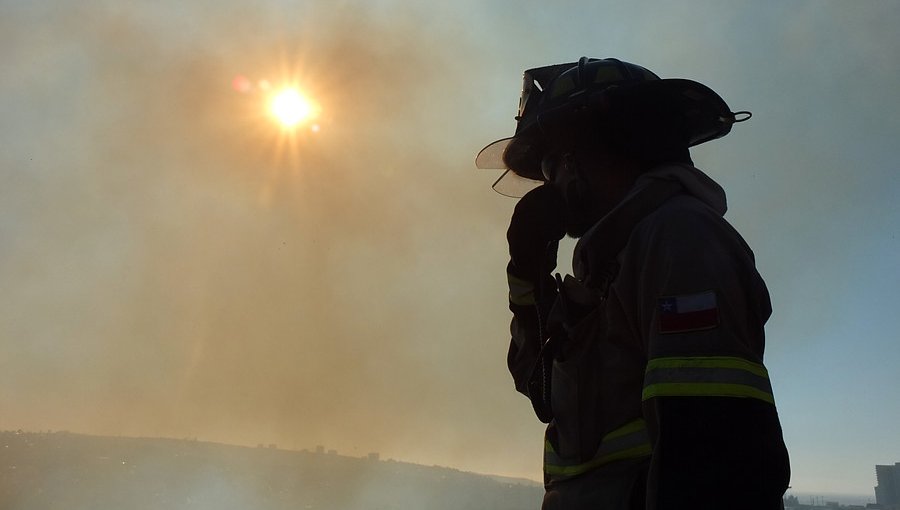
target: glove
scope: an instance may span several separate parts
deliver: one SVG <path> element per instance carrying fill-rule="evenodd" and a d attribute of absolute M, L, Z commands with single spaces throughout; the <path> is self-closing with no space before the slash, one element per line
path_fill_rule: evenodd
<path fill-rule="evenodd" d="M 556 261 L 558 242 L 565 234 L 566 221 L 565 216 L 566 204 L 560 193 L 552 185 L 544 184 L 530 191 L 521 198 L 515 207 L 507 234 L 507 238 L 511 260 L 509 270 L 520 278 L 536 281 L 548 274 L 556 267 Z"/>

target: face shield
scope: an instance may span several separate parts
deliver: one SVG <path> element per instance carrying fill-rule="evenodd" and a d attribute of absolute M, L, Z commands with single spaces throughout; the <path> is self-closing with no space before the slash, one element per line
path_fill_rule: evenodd
<path fill-rule="evenodd" d="M 502 195 L 515 198 L 520 198 L 529 191 L 541 185 L 545 181 L 523 177 L 510 170 L 503 161 L 504 155 L 509 148 L 512 138 L 505 138 L 492 143 L 481 150 L 476 157 L 476 167 L 480 169 L 499 170 L 505 170 L 492 185 L 492 189 Z"/>
<path fill-rule="evenodd" d="M 500 139 L 484 147 L 476 156 L 475 163 L 477 169 L 505 170 L 492 185 L 492 189 L 502 195 L 517 198 L 521 197 L 529 191 L 543 184 L 543 180 L 520 175 L 510 169 L 505 161 L 506 158 L 513 159 L 524 157 L 526 153 L 536 149 L 533 145 L 524 141 L 520 135 L 527 121 L 525 116 L 530 116 L 534 109 L 528 107 L 539 102 L 545 87 L 566 70 L 577 64 L 573 62 L 526 70 L 523 74 L 523 82 L 516 115 L 517 127 L 517 136 Z"/>

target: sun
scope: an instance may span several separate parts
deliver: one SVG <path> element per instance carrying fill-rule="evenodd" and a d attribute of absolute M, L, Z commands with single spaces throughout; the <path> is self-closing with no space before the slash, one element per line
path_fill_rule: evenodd
<path fill-rule="evenodd" d="M 316 105 L 307 97 L 302 92 L 295 88 L 285 88 L 273 96 L 270 102 L 270 111 L 275 118 L 286 128 L 291 128 L 305 121 L 312 119 L 316 113 Z"/>

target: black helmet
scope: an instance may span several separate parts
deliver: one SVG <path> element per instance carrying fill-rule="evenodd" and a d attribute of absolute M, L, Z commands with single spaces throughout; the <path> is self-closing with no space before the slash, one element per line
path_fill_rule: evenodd
<path fill-rule="evenodd" d="M 476 167 L 507 170 L 493 186 L 499 192 L 516 196 L 544 180 L 541 170 L 541 161 L 547 149 L 571 139 L 587 128 L 599 128 L 609 142 L 640 157 L 652 158 L 655 153 L 683 149 L 726 135 L 731 129 L 732 124 L 749 118 L 749 111 L 739 120 L 717 93 L 700 83 L 683 79 L 662 79 L 643 67 L 611 58 L 597 59 L 583 57 L 579 61 L 525 70 L 515 135 L 488 145 L 476 156 Z"/>

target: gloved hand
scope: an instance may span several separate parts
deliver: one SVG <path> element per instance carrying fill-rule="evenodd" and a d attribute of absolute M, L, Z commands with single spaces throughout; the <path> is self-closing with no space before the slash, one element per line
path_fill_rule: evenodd
<path fill-rule="evenodd" d="M 523 196 L 516 205 L 507 233 L 507 237 L 511 259 L 510 269 L 520 277 L 535 280 L 549 274 L 556 267 L 556 253 L 559 241 L 565 234 L 566 223 L 565 219 L 566 203 L 561 195 L 552 185 L 544 184 L 532 190 Z"/>

